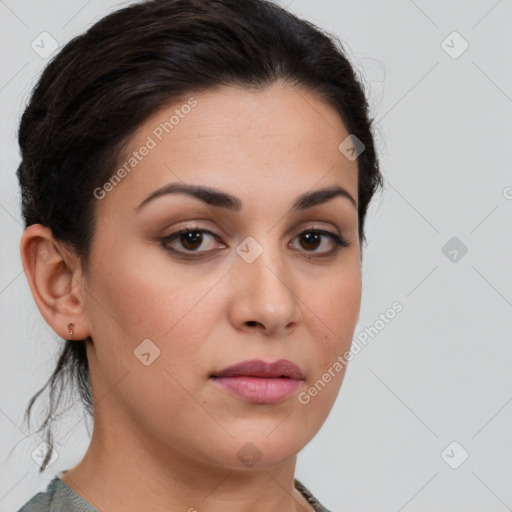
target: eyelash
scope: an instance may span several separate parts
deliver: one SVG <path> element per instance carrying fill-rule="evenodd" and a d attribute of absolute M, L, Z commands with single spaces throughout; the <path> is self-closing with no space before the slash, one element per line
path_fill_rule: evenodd
<path fill-rule="evenodd" d="M 205 233 L 211 235 L 214 239 L 218 241 L 218 237 L 210 231 L 196 226 L 189 226 L 174 232 L 160 239 L 161 244 L 165 250 L 188 259 L 196 259 L 203 258 L 205 254 L 215 251 L 215 249 L 207 251 L 183 251 L 171 248 L 166 244 L 180 238 L 179 237 L 183 234 L 194 232 Z M 334 242 L 335 246 L 332 250 L 320 254 L 316 256 L 305 256 L 308 258 L 315 259 L 328 257 L 332 257 L 338 254 L 342 247 L 346 248 L 350 245 L 344 237 L 323 229 L 309 228 L 308 229 L 301 231 L 295 238 L 299 237 L 305 234 L 312 233 L 329 237 Z M 315 251 L 305 251 L 306 253 L 311 252 L 315 255 Z"/>

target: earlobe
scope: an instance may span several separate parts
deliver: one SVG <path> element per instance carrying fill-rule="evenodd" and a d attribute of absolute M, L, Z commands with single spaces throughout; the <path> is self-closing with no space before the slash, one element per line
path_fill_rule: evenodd
<path fill-rule="evenodd" d="M 61 244 L 55 240 L 50 229 L 40 224 L 33 224 L 26 229 L 22 235 L 20 242 L 20 253 L 24 270 L 33 296 L 39 310 L 47 322 L 58 335 L 65 339 L 73 337 L 77 339 L 84 339 L 90 335 L 84 308 L 85 303 L 84 299 L 85 294 L 79 258 L 63 248 Z"/>

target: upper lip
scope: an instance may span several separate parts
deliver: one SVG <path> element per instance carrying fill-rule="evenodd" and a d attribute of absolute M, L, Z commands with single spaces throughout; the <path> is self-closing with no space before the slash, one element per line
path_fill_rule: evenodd
<path fill-rule="evenodd" d="M 288 360 L 281 359 L 271 363 L 260 360 L 247 360 L 228 367 L 211 375 L 211 377 L 225 377 L 250 376 L 268 378 L 273 378 L 286 377 L 300 380 L 305 379 L 301 370 L 296 364 Z"/>

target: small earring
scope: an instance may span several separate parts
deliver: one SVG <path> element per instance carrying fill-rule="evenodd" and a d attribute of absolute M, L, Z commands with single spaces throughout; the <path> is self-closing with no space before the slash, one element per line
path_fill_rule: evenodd
<path fill-rule="evenodd" d="M 73 333 L 73 329 L 74 325 L 73 323 L 69 323 L 68 325 L 69 333 L 69 337 L 71 337 Z"/>

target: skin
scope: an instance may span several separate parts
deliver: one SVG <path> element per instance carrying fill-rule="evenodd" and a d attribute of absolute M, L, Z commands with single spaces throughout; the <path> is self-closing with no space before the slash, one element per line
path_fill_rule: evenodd
<path fill-rule="evenodd" d="M 359 314 L 361 295 L 361 262 L 357 209 L 346 197 L 338 196 L 311 208 L 289 214 L 293 201 L 301 194 L 329 186 L 342 186 L 357 202 L 357 161 L 349 161 L 337 148 L 349 134 L 337 112 L 311 92 L 279 83 L 258 91 L 232 86 L 190 95 L 181 102 L 164 108 L 142 125 L 127 146 L 128 154 L 142 146 L 154 129 L 192 96 L 199 102 L 125 178 L 94 205 L 97 224 L 87 276 L 75 255 L 52 237 L 51 230 L 39 224 L 28 227 L 19 244 L 24 267 L 36 304 L 49 325 L 63 338 L 68 338 L 68 322 L 74 322 L 73 339 L 93 338 L 87 345 L 96 418 L 91 443 L 82 461 L 66 473 L 63 480 L 98 510 L 140 511 L 149 507 L 156 512 L 173 510 L 241 512 L 314 510 L 293 486 L 297 453 L 312 439 L 330 413 L 345 374 L 341 370 L 306 406 L 298 401 L 298 393 L 308 389 L 350 346 Z M 283 358 L 295 362 L 306 376 L 295 394 L 276 404 L 254 404 L 214 385 L 208 378 L 211 373 L 247 359 L 261 359 L 271 362 Z M 214 187 L 239 198 L 243 207 L 238 211 L 229 211 L 184 194 L 166 194 L 136 210 L 137 205 L 159 187 L 172 182 Z M 163 237 L 191 225 L 214 232 L 216 238 L 203 232 L 203 241 L 184 245 L 179 238 L 167 244 L 178 251 L 203 251 L 203 256 L 196 260 L 173 256 L 159 241 Z M 349 243 L 336 254 L 321 258 L 336 246 L 325 234 L 318 242 L 307 242 L 301 232 L 314 227 L 342 235 Z M 147 367 L 133 354 L 142 340 L 150 338 L 161 354 Z M 247 263 L 235 250 L 250 235 L 264 250 L 252 263 Z M 247 468 L 236 455 L 249 442 L 261 456 L 256 465 Z"/>

